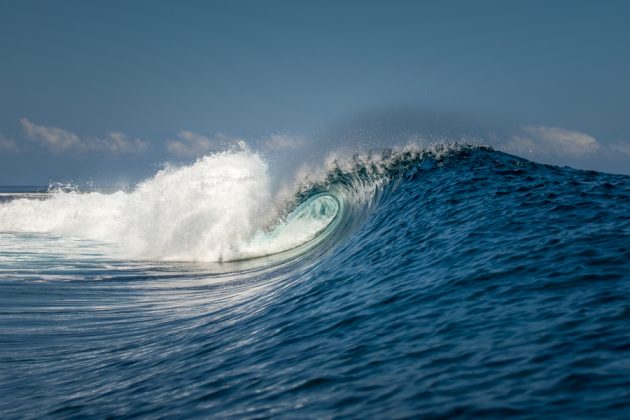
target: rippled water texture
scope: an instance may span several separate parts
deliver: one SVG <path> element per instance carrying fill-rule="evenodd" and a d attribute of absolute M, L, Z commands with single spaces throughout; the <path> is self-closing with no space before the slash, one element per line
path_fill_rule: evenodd
<path fill-rule="evenodd" d="M 250 156 L 233 156 L 239 166 L 224 176 L 230 188 L 217 184 L 212 164 L 202 172 L 168 172 L 140 187 L 138 193 L 106 195 L 61 194 L 29 200 L 6 199 L 0 206 L 0 406 L 2 417 L 82 416 L 327 417 L 468 417 L 489 416 L 630 418 L 630 177 L 539 165 L 487 149 L 461 147 L 442 153 L 401 153 L 331 169 L 327 176 L 301 189 L 288 212 L 249 202 L 249 198 L 270 200 L 265 163 Z M 220 192 L 239 201 L 240 209 L 228 214 L 225 202 L 212 201 Z M 188 188 L 176 183 L 196 178 L 200 182 Z M 259 178 L 249 178 L 238 171 L 247 169 Z M 222 160 L 224 172 L 234 162 Z M 280 221 L 269 225 L 270 213 Z"/>

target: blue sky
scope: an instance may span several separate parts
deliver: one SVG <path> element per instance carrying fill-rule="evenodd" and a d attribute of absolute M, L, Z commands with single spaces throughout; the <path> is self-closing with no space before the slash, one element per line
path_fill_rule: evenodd
<path fill-rule="evenodd" d="M 630 29 L 630 2 L 385 1 L 378 2 L 288 1 L 20 1 L 0 3 L 0 184 L 45 184 L 50 181 L 98 179 L 112 182 L 148 176 L 164 162 L 190 159 L 238 138 L 275 148 L 312 140 L 329 127 L 375 109 L 406 105 L 464 115 L 502 133 L 495 146 L 534 160 L 630 174 Z"/>

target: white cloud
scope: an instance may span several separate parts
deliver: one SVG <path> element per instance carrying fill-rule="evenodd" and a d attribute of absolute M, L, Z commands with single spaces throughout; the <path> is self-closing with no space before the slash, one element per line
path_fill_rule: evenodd
<path fill-rule="evenodd" d="M 105 150 L 117 154 L 138 153 L 146 151 L 148 148 L 148 142 L 140 139 L 129 139 L 124 133 L 118 132 L 109 132 L 105 138 L 92 138 L 90 144 L 93 148 L 93 150 Z"/>
<path fill-rule="evenodd" d="M 520 136 L 513 136 L 506 142 L 501 144 L 500 147 L 501 149 L 514 154 L 522 156 L 530 154 L 534 154 L 534 151 L 537 147 L 532 140 L 526 137 Z"/>
<path fill-rule="evenodd" d="M 305 138 L 301 137 L 292 137 L 285 134 L 276 134 L 262 141 L 262 145 L 265 150 L 270 151 L 282 150 L 293 149 L 300 147 L 306 143 Z"/>
<path fill-rule="evenodd" d="M 11 153 L 18 152 L 19 150 L 16 143 L 13 139 L 7 138 L 0 134 L 0 153 Z"/>
<path fill-rule="evenodd" d="M 217 150 L 230 144 L 240 141 L 240 139 L 229 137 L 221 133 L 216 133 L 212 138 L 193 132 L 184 130 L 177 134 L 178 140 L 170 140 L 166 142 L 166 148 L 171 154 L 183 157 L 197 157 Z"/>
<path fill-rule="evenodd" d="M 609 145 L 609 148 L 612 152 L 624 155 L 630 157 L 630 142 L 620 141 Z"/>
<path fill-rule="evenodd" d="M 68 150 L 79 149 L 83 150 L 85 146 L 77 134 L 55 127 L 50 127 L 34 124 L 26 118 L 21 118 L 20 121 L 26 133 L 27 138 L 34 140 L 54 152 L 62 152 Z"/>
<path fill-rule="evenodd" d="M 96 137 L 82 138 L 75 133 L 60 128 L 40 125 L 33 123 L 26 118 L 21 118 L 20 121 L 26 133 L 27 138 L 34 141 L 53 152 L 60 154 L 66 152 L 78 153 L 93 152 L 108 152 L 114 154 L 138 153 L 146 151 L 148 147 L 148 142 L 140 139 L 130 139 L 125 134 L 118 132 L 113 132 L 109 133 L 103 138 Z"/>
<path fill-rule="evenodd" d="M 601 147 L 598 141 L 593 137 L 587 134 L 576 131 L 572 131 L 556 127 L 537 126 L 527 126 L 523 128 L 524 134 L 512 136 L 509 140 L 501 145 L 502 150 L 520 155 L 526 155 L 568 157 L 578 158 L 585 157 L 592 155 L 599 151 Z"/>

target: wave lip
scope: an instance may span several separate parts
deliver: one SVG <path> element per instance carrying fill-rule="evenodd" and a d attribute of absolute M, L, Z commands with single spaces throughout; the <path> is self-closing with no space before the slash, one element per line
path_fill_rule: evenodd
<path fill-rule="evenodd" d="M 332 195 L 319 193 L 300 204 L 269 232 L 260 232 L 239 251 L 243 259 L 247 259 L 271 255 L 288 251 L 305 250 L 301 249 L 307 245 L 309 249 L 317 244 L 331 232 L 333 231 L 341 208 L 340 202 Z"/>

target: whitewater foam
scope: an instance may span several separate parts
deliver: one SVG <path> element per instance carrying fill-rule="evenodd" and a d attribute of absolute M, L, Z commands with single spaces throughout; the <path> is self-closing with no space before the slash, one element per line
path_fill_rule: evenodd
<path fill-rule="evenodd" d="M 274 213 L 270 179 L 267 165 L 258 154 L 245 150 L 234 152 L 226 152 L 204 157 L 189 166 L 162 169 L 153 177 L 139 184 L 130 192 L 119 191 L 111 194 L 55 191 L 47 200 L 18 199 L 0 206 L 0 231 L 50 233 L 74 237 L 80 237 L 116 244 L 120 253 L 128 258 L 183 260 L 218 261 L 240 257 L 239 248 L 268 222 L 269 216 Z"/>

